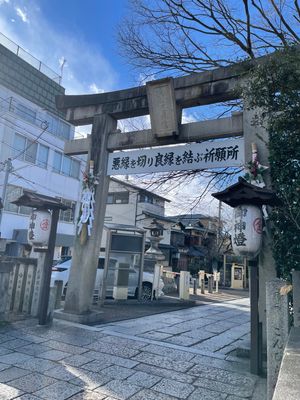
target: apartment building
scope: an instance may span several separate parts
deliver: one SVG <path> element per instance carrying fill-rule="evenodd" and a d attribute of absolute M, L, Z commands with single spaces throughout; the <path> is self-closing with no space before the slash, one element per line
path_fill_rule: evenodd
<path fill-rule="evenodd" d="M 65 89 L 60 84 L 60 76 L 0 33 L 0 195 L 2 199 L 1 234 L 2 251 L 6 246 L 6 252 L 11 255 L 22 255 L 26 249 L 30 208 L 16 206 L 10 202 L 22 195 L 24 189 L 61 199 L 66 205 L 70 206 L 69 210 L 60 213 L 56 246 L 55 259 L 69 253 L 72 245 L 75 232 L 75 212 L 80 200 L 82 159 L 78 157 L 69 157 L 63 154 L 64 142 L 74 138 L 74 127 L 64 120 L 64 115 L 56 110 L 55 101 L 55 96 L 64 93 Z"/>
<path fill-rule="evenodd" d="M 165 216 L 165 203 L 171 201 L 163 197 L 140 187 L 127 181 L 122 181 L 115 178 L 110 178 L 109 191 L 107 201 L 105 220 L 106 223 L 121 224 L 135 226 L 142 228 L 146 228 L 146 248 L 150 246 L 150 232 L 147 228 L 149 228 L 152 221 L 155 219 L 164 226 L 163 236 L 160 243 L 160 249 L 164 252 L 166 259 L 166 264 L 169 264 L 170 254 L 171 227 L 174 223 L 173 219 L 169 218 Z M 102 240 L 102 247 L 105 247 L 106 236 L 105 231 Z"/>

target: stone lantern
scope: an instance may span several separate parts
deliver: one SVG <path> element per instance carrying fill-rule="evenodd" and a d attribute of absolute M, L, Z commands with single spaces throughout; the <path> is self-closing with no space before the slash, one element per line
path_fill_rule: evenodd
<path fill-rule="evenodd" d="M 165 260 L 165 257 L 161 250 L 158 247 L 159 243 L 162 239 L 163 235 L 163 231 L 165 230 L 164 226 L 155 220 L 154 218 L 149 227 L 144 228 L 150 230 L 150 247 L 145 253 L 145 257 L 155 262 L 154 271 L 153 283 L 152 288 L 151 300 L 153 300 L 155 294 L 159 289 L 160 279 L 162 275 L 162 268 L 161 261 Z"/>
<path fill-rule="evenodd" d="M 150 225 L 150 227 L 146 227 L 144 228 L 150 230 L 150 248 L 145 252 L 145 256 L 150 259 L 157 261 L 161 261 L 165 260 L 165 257 L 161 250 L 158 247 L 159 243 L 162 239 L 163 235 L 163 231 L 165 230 L 164 226 L 155 219 L 154 218 Z"/>

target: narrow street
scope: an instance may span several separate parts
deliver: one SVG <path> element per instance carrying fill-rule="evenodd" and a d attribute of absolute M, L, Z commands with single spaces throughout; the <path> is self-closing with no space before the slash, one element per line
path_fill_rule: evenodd
<path fill-rule="evenodd" d="M 177 399 L 200 400 L 239 400 L 244 399 L 265 400 L 265 380 L 249 374 L 249 360 L 233 356 L 235 349 L 249 340 L 249 299 L 243 298 L 222 303 L 216 303 L 118 322 L 90 327 L 55 321 L 51 328 L 37 326 L 36 320 L 28 320 L 5 326 L 0 329 L 0 399 L 7 400 L 13 399 L 32 400 L 42 399 L 53 400 L 73 399 L 100 400 L 126 399 L 139 400 L 173 400 Z"/>

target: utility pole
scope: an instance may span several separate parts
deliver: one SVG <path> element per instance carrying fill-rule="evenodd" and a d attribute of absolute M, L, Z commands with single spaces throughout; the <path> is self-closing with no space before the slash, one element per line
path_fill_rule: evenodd
<path fill-rule="evenodd" d="M 0 239 L 1 237 L 1 228 L 2 218 L 5 202 L 6 193 L 9 175 L 9 174 L 12 170 L 12 165 L 11 158 L 9 158 L 4 162 L 5 168 L 5 173 L 3 185 L 2 194 L 2 206 L 0 209 Z"/>

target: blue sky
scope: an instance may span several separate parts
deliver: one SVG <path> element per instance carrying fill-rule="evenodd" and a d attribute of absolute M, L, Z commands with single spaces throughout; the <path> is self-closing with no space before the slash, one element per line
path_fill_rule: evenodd
<path fill-rule="evenodd" d="M 116 37 L 117 27 L 126 11 L 127 0 L 87 0 L 83 1 L 75 0 L 0 0 L 0 31 L 47 65 L 56 71 L 60 72 L 60 63 L 62 59 L 67 59 L 64 67 L 62 83 L 68 94 L 91 93 L 115 90 L 132 86 L 137 84 L 138 77 L 125 60 L 119 56 Z"/>
<path fill-rule="evenodd" d="M 63 77 L 62 84 L 66 89 L 66 94 L 73 94 L 96 93 L 117 90 L 139 85 L 142 79 L 141 75 L 129 65 L 128 61 L 119 55 L 119 50 L 117 40 L 117 28 L 127 13 L 129 0 L 0 0 L 0 31 L 5 35 L 59 74 L 62 60 L 66 60 L 63 70 Z M 200 119 L 205 119 L 212 114 L 212 105 L 209 110 L 205 107 L 183 110 L 183 122 L 190 122 Z M 215 112 L 219 112 L 218 107 Z"/>
<path fill-rule="evenodd" d="M 138 85 L 140 81 L 140 76 L 118 53 L 118 46 L 116 38 L 118 25 L 127 11 L 128 0 L 0 0 L 0 32 L 5 35 L 55 71 L 59 72 L 62 59 L 67 59 L 64 67 L 62 84 L 66 89 L 66 94 L 75 94 L 94 93 L 117 90 Z M 174 208 L 173 213 L 185 204 L 184 212 L 189 212 L 189 206 L 186 202 L 187 197 L 192 203 L 197 197 L 197 193 L 201 192 L 201 186 L 206 184 L 195 180 L 184 188 L 175 186 L 172 190 L 167 187 L 168 197 L 174 200 L 171 204 Z M 183 118 L 184 122 L 189 122 L 207 117 L 207 111 L 200 112 L 196 110 L 184 110 Z M 211 198 L 205 202 L 205 213 L 211 206 Z M 90 127 L 86 127 L 86 132 L 82 126 L 79 131 L 86 134 Z M 149 122 L 146 117 L 144 124 Z M 184 204 L 181 198 L 186 198 Z M 195 196 L 190 195 L 195 192 Z"/>

